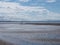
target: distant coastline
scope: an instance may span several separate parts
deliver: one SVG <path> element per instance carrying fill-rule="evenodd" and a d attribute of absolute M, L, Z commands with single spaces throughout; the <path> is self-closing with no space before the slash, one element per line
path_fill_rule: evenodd
<path fill-rule="evenodd" d="M 25 24 L 36 25 L 60 25 L 60 21 L 0 21 L 0 24 Z"/>

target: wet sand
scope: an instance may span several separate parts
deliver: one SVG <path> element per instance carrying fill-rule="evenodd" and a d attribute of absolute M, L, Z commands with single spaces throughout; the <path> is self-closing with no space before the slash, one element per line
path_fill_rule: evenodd
<path fill-rule="evenodd" d="M 59 42 L 60 44 L 60 39 L 52 39 L 44 38 L 46 39 L 42 38 L 40 39 L 30 39 L 33 41 L 37 41 L 41 42 L 39 41 L 46 42 Z"/>
<path fill-rule="evenodd" d="M 0 41 L 0 45 L 14 45 L 14 44 L 1 40 Z"/>
<path fill-rule="evenodd" d="M 31 44 L 36 45 L 44 45 L 42 44 L 50 45 L 51 43 L 51 45 L 55 44 L 53 45 L 58 45 L 59 44 L 60 45 L 60 26 L 48 25 L 27 25 L 13 24 L 0 24 L 0 36 L 1 42 L 0 40 L 0 45 L 14 45 L 12 44 L 17 45 L 33 45 Z M 2 40 L 3 40 L 3 41 L 2 42 Z M 46 43 L 45 44 L 45 42 L 46 42 Z M 52 44 L 52 43 L 53 43 L 54 44 Z"/>

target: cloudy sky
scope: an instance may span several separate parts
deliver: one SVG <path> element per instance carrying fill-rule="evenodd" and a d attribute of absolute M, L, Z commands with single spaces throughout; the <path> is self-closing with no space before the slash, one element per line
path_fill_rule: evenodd
<path fill-rule="evenodd" d="M 13 21 L 40 21 L 53 20 L 60 20 L 60 0 L 0 0 L 0 20 L 4 21 L 2 20 Z"/>

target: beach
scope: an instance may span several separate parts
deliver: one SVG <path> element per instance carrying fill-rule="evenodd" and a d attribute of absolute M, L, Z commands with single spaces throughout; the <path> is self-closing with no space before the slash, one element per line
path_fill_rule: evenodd
<path fill-rule="evenodd" d="M 0 24 L 0 39 L 1 39 L 0 43 L 1 41 L 0 45 L 60 45 L 60 26 L 56 25 L 35 25 L 21 24 Z"/>
<path fill-rule="evenodd" d="M 14 45 L 14 44 L 7 42 L 6 42 L 2 40 L 0 40 L 0 45 Z"/>

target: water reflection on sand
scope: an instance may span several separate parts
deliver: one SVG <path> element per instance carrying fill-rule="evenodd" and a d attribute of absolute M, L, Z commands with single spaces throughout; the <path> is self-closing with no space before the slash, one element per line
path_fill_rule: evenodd
<path fill-rule="evenodd" d="M 0 24 L 0 39 L 5 41 L 8 42 L 12 43 L 16 45 L 60 45 L 60 34 L 59 36 L 60 32 L 60 26 L 48 25 L 28 25 L 14 24 Z"/>

